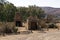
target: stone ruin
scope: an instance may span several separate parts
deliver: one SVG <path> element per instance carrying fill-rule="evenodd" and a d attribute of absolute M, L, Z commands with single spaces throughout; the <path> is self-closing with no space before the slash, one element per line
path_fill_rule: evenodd
<path fill-rule="evenodd" d="M 16 26 L 21 27 L 22 27 L 22 18 L 19 12 L 16 12 L 15 14 L 14 21 Z"/>

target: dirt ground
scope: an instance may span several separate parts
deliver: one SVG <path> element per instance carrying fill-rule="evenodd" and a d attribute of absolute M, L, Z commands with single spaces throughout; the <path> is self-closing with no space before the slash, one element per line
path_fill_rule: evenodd
<path fill-rule="evenodd" d="M 56 29 L 49 29 L 49 31 L 43 31 L 45 32 L 39 31 L 33 31 L 33 33 L 28 34 L 24 34 L 12 35 L 0 36 L 0 40 L 60 40 L 60 30 Z M 25 30 L 26 32 L 27 28 L 18 28 L 19 30 L 17 31 L 24 31 Z M 26 24 L 25 26 L 27 26 Z M 21 29 L 23 30 L 20 30 Z"/>
<path fill-rule="evenodd" d="M 3 37 L 2 35 L 0 38 L 0 40 L 60 40 L 60 30 L 55 29 L 51 29 L 48 31 L 43 31 L 45 32 L 39 31 L 33 31 L 33 33 L 28 34 L 24 34 L 12 35 L 7 35 Z"/>

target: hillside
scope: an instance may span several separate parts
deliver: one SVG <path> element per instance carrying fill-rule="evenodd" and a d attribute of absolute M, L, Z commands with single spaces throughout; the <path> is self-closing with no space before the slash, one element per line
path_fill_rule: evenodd
<path fill-rule="evenodd" d="M 60 8 L 56 8 L 50 7 L 42 7 L 41 6 L 42 10 L 44 10 L 46 14 L 58 15 L 60 15 Z"/>

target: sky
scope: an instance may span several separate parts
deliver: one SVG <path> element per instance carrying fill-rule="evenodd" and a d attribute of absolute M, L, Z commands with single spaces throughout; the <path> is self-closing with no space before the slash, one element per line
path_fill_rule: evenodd
<path fill-rule="evenodd" d="M 16 6 L 19 7 L 19 6 L 23 6 L 28 7 L 30 5 L 35 5 L 41 7 L 51 7 L 60 8 L 60 0 L 6 0 L 12 3 Z"/>

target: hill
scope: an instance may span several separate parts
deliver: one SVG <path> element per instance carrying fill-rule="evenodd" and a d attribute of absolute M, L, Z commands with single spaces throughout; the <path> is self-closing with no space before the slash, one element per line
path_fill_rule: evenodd
<path fill-rule="evenodd" d="M 50 7 L 42 7 L 41 6 L 42 10 L 44 10 L 46 14 L 58 15 L 60 15 L 60 8 L 56 8 Z"/>

